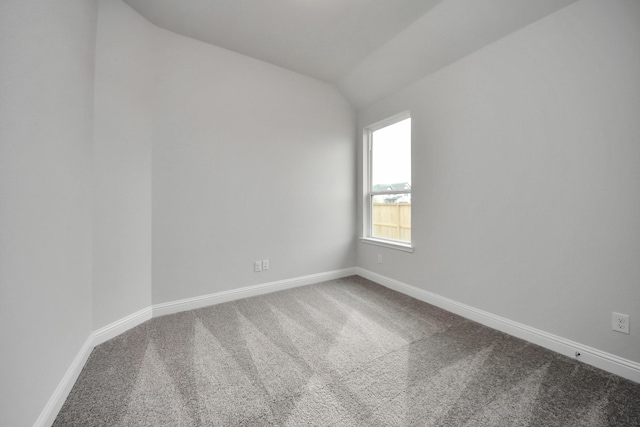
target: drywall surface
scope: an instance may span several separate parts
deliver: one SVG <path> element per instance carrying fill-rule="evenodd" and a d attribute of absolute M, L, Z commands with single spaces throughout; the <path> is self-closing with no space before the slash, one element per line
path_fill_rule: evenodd
<path fill-rule="evenodd" d="M 0 2 L 0 343 L 0 426 L 32 426 L 92 331 L 91 306 L 91 157 L 94 59 L 97 2 L 85 0 L 70 0 L 51 2 L 24 0 L 9 0 Z"/>
<path fill-rule="evenodd" d="M 94 151 L 93 174 L 94 179 L 93 236 L 93 280 L 94 292 L 93 307 L 94 331 L 102 327 L 151 305 L 151 159 L 153 75 L 152 50 L 156 28 L 120 0 L 101 0 L 99 4 L 97 39 L 96 46 Z"/>
<path fill-rule="evenodd" d="M 347 73 L 343 74 L 337 82 L 339 88 L 356 108 L 361 108 L 410 84 L 506 36 L 515 31 L 576 1 L 577 0 L 457 0 L 441 2 L 362 61 Z"/>
<path fill-rule="evenodd" d="M 161 34 L 156 41 L 153 156 L 153 304 L 167 302 L 262 283 L 350 267 L 355 263 L 355 130 L 355 117 L 352 108 L 333 86 L 220 48 L 160 30 Z M 253 273 L 254 260 L 270 259 L 270 271 Z"/>
<path fill-rule="evenodd" d="M 413 130 L 413 226 L 414 254 L 359 243 L 358 266 L 526 325 L 640 363 L 640 231 L 640 84 L 640 2 L 581 0 L 358 112 L 359 128 L 407 109 L 411 111 Z M 631 335 L 611 331 L 611 313 L 615 311 L 631 315 Z M 383 264 L 376 263 L 378 253 L 383 254 Z M 359 197 L 359 214 L 364 199 Z"/>

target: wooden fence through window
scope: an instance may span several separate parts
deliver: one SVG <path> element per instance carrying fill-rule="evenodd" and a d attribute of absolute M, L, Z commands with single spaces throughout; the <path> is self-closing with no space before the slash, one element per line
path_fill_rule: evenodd
<path fill-rule="evenodd" d="M 411 204 L 407 203 L 373 203 L 373 237 L 396 240 L 407 241 L 411 241 Z"/>

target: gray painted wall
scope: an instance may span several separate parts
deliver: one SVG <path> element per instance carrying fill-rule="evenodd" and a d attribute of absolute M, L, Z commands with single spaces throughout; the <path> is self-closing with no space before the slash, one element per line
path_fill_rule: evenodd
<path fill-rule="evenodd" d="M 355 266 L 355 146 L 355 115 L 351 107 L 334 86 L 228 51 L 162 30 L 157 41 L 153 152 L 153 304 L 209 294 L 246 286 Z M 253 261 L 269 258 L 271 265 L 269 272 L 253 273 Z"/>
<path fill-rule="evenodd" d="M 640 49 L 640 2 L 582 0 L 521 30 L 358 112 L 359 128 L 410 108 L 413 126 L 413 255 L 360 243 L 358 253 L 359 266 L 477 308 L 640 363 L 640 143 Z M 612 310 L 631 315 L 631 336 L 611 331 Z M 383 255 L 384 264 L 377 264 L 378 253 Z"/>
<path fill-rule="evenodd" d="M 0 175 L 0 343 L 0 426 L 32 426 L 92 330 L 91 307 L 91 158 L 94 58 L 97 2 L 84 0 L 70 0 L 51 2 L 11 0 L 0 2 Z"/>
<path fill-rule="evenodd" d="M 119 0 L 101 1 L 98 26 L 95 114 L 94 277 L 94 325 L 97 329 L 134 312 L 153 303 L 172 301 L 267 282 L 354 266 L 355 262 L 355 146 L 355 113 L 335 87 L 281 68 L 156 28 Z M 270 259 L 271 270 L 257 274 L 253 272 L 253 260 Z M 150 265 L 153 264 L 153 290 L 151 286 Z"/>
<path fill-rule="evenodd" d="M 94 181 L 93 230 L 93 317 L 95 330 L 125 317 L 151 305 L 151 141 L 152 137 L 154 76 L 152 53 L 156 28 L 121 1 L 102 0 L 99 4 L 96 59 L 94 115 L 93 172 Z"/>
<path fill-rule="evenodd" d="M 515 31 L 559 10 L 577 0 L 449 0 L 440 2 L 432 10 L 416 19 L 413 23 L 374 52 L 338 80 L 337 85 L 356 108 L 360 109 L 409 85 L 506 36 Z"/>

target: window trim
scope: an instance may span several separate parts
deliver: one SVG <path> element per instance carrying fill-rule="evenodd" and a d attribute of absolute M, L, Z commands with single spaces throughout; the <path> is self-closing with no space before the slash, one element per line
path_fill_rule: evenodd
<path fill-rule="evenodd" d="M 372 136 L 373 132 L 401 121 L 411 118 L 410 110 L 407 110 L 372 124 L 363 128 L 363 164 L 364 168 L 363 181 L 363 225 L 361 242 L 399 250 L 407 252 L 413 252 L 413 234 L 410 242 L 399 240 L 381 238 L 373 236 L 372 199 L 375 195 L 396 194 L 412 194 L 412 189 L 376 191 L 372 192 Z"/>
<path fill-rule="evenodd" d="M 390 240 L 371 237 L 361 237 L 360 242 L 372 245 L 379 246 L 411 253 L 414 251 L 414 247 L 410 242 L 402 243 L 402 241 L 396 240 Z"/>

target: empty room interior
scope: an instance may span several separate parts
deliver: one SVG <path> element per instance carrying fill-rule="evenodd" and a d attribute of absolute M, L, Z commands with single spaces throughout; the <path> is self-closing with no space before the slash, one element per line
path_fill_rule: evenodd
<path fill-rule="evenodd" d="M 639 425 L 640 416 L 640 0 L 330 0 L 326 1 L 122 0 L 2 0 L 0 10 L 0 426 L 107 425 L 547 425 Z M 383 142 L 383 131 L 402 126 L 407 149 L 400 150 L 399 135 Z M 390 163 L 401 150 L 404 161 L 397 168 Z M 114 385 L 108 396 L 99 379 Z"/>

